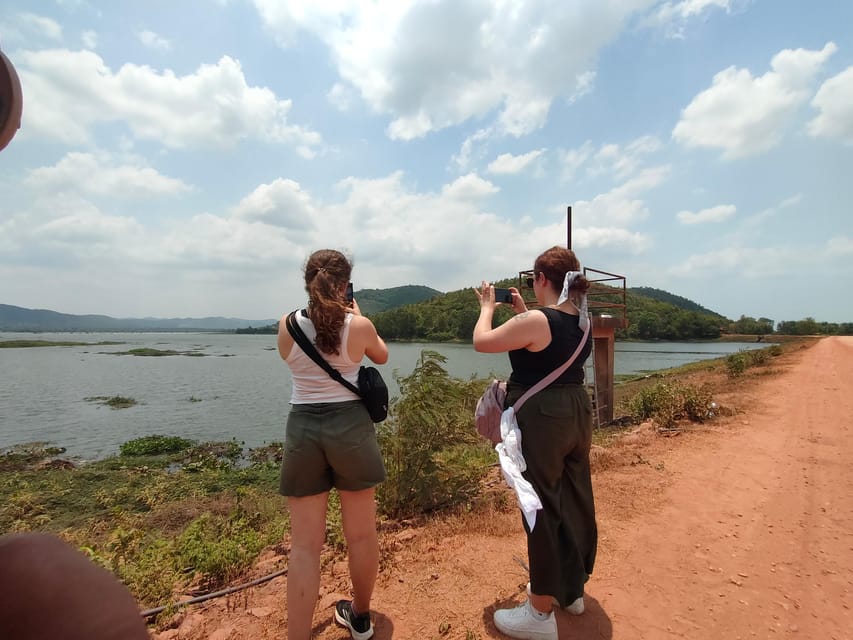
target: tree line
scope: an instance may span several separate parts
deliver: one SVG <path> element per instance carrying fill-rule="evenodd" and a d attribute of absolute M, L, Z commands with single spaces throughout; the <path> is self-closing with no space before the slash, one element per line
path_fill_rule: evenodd
<path fill-rule="evenodd" d="M 420 303 L 405 305 L 370 316 L 380 334 L 387 340 L 437 342 L 457 341 L 466 342 L 471 340 L 473 329 L 479 316 L 479 305 L 473 291 L 466 289 L 448 293 Z M 623 339 L 662 340 L 706 340 L 719 338 L 730 321 L 716 314 L 679 308 L 672 304 L 651 298 L 629 290 L 626 294 L 628 328 L 617 332 L 617 337 Z M 512 313 L 509 309 L 499 307 L 496 311 L 496 324 L 505 321 Z M 621 303 L 621 290 L 600 300 Z M 518 286 L 513 278 L 494 283 L 500 287 Z M 597 312 L 593 304 L 593 313 Z"/>
<path fill-rule="evenodd" d="M 795 321 L 788 320 L 777 323 L 766 317 L 755 318 L 743 316 L 734 321 L 704 308 L 693 302 L 661 290 L 646 288 L 628 288 L 624 298 L 628 328 L 615 331 L 617 339 L 678 341 L 693 340 L 715 340 L 726 334 L 734 334 L 764 336 L 776 333 L 786 335 L 853 335 L 853 323 L 836 323 L 818 322 L 811 318 Z M 401 292 L 410 289 L 422 297 L 431 291 L 436 294 L 427 300 L 402 305 L 374 313 L 366 313 L 374 323 L 380 335 L 390 341 L 435 342 L 470 342 L 479 313 L 479 306 L 475 295 L 471 289 L 457 290 L 443 294 L 426 288 L 400 287 Z M 596 308 L 596 302 L 623 303 L 621 288 L 613 292 L 590 297 L 592 313 L 609 312 L 616 315 L 622 311 Z M 277 323 L 268 326 L 239 329 L 235 333 L 256 333 L 275 334 L 279 328 Z M 509 309 L 498 307 L 495 323 L 504 322 L 512 313 Z M 515 279 L 506 279 L 495 283 L 499 287 L 519 286 Z M 525 295 L 531 297 L 529 290 Z"/>

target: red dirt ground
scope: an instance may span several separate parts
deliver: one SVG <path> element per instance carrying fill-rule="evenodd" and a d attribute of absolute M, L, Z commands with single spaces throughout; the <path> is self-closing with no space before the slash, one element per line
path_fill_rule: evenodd
<path fill-rule="evenodd" d="M 853 638 L 853 377 L 853 338 L 830 337 L 785 356 L 770 366 L 778 375 L 747 375 L 733 391 L 717 396 L 718 403 L 737 409 L 736 415 L 682 431 L 678 437 L 662 437 L 646 425 L 620 438 L 610 449 L 597 451 L 594 476 L 600 537 L 597 566 L 586 591 L 586 611 L 580 618 L 557 612 L 560 639 L 714 639 L 791 638 L 837 640 Z M 382 534 L 383 562 L 373 601 L 376 640 L 504 638 L 491 624 L 494 609 L 524 600 L 526 546 L 518 513 L 512 507 L 506 511 L 428 523 Z M 286 638 L 285 577 L 184 611 L 174 617 L 171 628 L 151 633 L 156 640 L 254 640 Z M 338 562 L 325 567 L 315 621 L 316 640 L 345 640 L 350 635 L 332 622 L 333 601 L 348 594 L 345 564 Z M 255 570 L 259 576 L 286 565 L 286 558 L 271 550 Z"/>

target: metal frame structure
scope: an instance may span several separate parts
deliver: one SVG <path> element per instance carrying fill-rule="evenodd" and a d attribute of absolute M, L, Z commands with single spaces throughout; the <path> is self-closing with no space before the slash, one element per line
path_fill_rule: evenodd
<path fill-rule="evenodd" d="M 584 369 L 592 368 L 591 375 L 585 376 L 592 395 L 594 422 L 596 428 L 611 422 L 614 418 L 615 346 L 615 330 L 628 328 L 627 305 L 627 289 L 625 276 L 584 266 L 583 271 L 591 286 L 587 292 L 587 300 L 592 322 L 592 351 Z M 539 306 L 526 283 L 526 279 L 535 275 L 533 270 L 518 271 L 518 289 L 528 308 L 535 308 Z M 571 250 L 571 237 L 572 209 L 570 205 L 567 209 L 567 247 Z"/>

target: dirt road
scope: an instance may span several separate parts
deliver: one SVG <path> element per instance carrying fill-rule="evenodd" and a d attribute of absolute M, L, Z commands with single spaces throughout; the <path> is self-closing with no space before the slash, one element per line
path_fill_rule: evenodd
<path fill-rule="evenodd" d="M 641 430 L 625 437 L 594 477 L 600 533 L 598 562 L 586 594 L 586 613 L 578 618 L 558 612 L 560 639 L 713 639 L 790 638 L 841 640 L 853 637 L 853 338 L 832 337 L 785 358 L 772 375 L 751 376 L 721 403 L 739 408 L 739 414 L 669 439 Z M 374 597 L 376 640 L 503 638 L 491 623 L 493 609 L 522 601 L 527 575 L 521 564 L 527 556 L 519 516 L 511 509 L 509 513 L 445 522 L 383 536 L 384 563 Z M 180 626 L 153 636 L 165 640 L 284 638 L 286 623 L 284 577 L 185 614 L 174 621 Z M 349 638 L 330 622 L 333 602 L 346 593 L 346 568 L 340 564 L 328 567 L 316 616 L 315 638 L 325 640 Z"/>

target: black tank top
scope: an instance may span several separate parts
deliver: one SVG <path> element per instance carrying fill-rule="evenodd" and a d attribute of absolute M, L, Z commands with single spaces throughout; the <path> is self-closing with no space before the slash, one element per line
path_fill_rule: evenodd
<path fill-rule="evenodd" d="M 550 308 L 539 309 L 547 318 L 552 338 L 548 346 L 540 352 L 532 352 L 525 349 L 511 350 L 509 354 L 512 371 L 509 380 L 526 386 L 532 386 L 554 370 L 565 363 L 574 352 L 583 336 L 583 331 L 579 325 L 579 316 L 569 314 Z M 584 380 L 583 366 L 591 351 L 592 343 L 590 337 L 573 363 L 553 384 L 581 384 Z"/>

